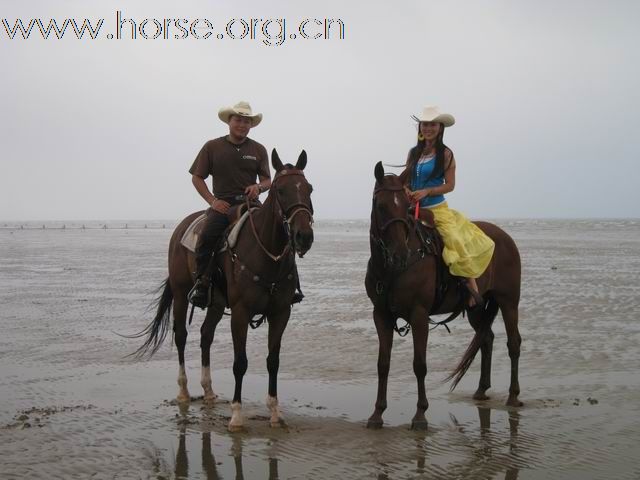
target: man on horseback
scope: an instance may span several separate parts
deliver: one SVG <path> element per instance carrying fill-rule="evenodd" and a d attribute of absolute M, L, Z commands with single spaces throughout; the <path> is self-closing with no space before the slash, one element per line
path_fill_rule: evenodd
<path fill-rule="evenodd" d="M 203 309 L 209 306 L 211 299 L 211 281 L 216 262 L 215 257 L 222 236 L 229 223 L 227 212 L 231 206 L 244 203 L 247 198 L 252 202 L 256 202 L 259 195 L 270 188 L 271 182 L 267 151 L 263 145 L 251 139 L 247 136 L 251 128 L 256 126 L 262 121 L 262 114 L 258 113 L 254 114 L 249 103 L 242 101 L 231 107 L 219 109 L 218 118 L 229 126 L 229 134 L 206 142 L 198 154 L 189 171 L 192 175 L 192 182 L 197 191 L 210 207 L 206 212 L 207 217 L 196 254 L 196 283 L 187 297 L 192 304 Z M 212 191 L 208 189 L 205 179 L 212 175 Z"/>

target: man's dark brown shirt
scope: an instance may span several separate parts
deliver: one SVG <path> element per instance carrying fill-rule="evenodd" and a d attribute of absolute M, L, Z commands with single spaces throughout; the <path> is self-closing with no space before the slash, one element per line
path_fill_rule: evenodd
<path fill-rule="evenodd" d="M 206 142 L 198 154 L 189 171 L 191 174 L 199 176 L 205 179 L 210 175 L 212 176 L 212 192 L 218 198 L 224 199 L 244 194 L 245 188 L 256 183 L 257 176 L 270 177 L 268 163 L 268 155 L 264 146 L 248 137 L 241 145 L 232 144 L 225 136 Z"/>

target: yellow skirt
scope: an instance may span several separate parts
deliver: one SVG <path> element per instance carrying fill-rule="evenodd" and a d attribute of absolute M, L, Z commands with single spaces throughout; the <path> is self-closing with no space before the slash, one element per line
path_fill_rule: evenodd
<path fill-rule="evenodd" d="M 435 220 L 435 225 L 444 242 L 443 259 L 453 275 L 469 278 L 478 278 L 486 269 L 493 255 L 495 244 L 484 232 L 460 213 L 448 207 L 448 203 L 444 202 L 430 208 Z"/>

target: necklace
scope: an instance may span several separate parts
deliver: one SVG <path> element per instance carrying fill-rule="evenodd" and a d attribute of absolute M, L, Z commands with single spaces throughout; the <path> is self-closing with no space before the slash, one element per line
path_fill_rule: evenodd
<path fill-rule="evenodd" d="M 228 137 L 225 137 L 229 144 L 230 143 L 239 153 L 241 148 L 246 142 L 246 139 L 244 140 L 240 143 L 239 144 L 232 141 L 229 135 Z"/>
<path fill-rule="evenodd" d="M 434 154 L 435 154 L 435 149 L 434 149 L 430 147 L 425 147 L 422 152 L 422 156 L 430 156 Z"/>

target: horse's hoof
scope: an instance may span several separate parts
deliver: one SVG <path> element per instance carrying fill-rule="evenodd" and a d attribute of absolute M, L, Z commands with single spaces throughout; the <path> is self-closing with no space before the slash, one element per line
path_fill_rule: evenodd
<path fill-rule="evenodd" d="M 213 406 L 215 403 L 218 397 L 218 395 L 214 394 L 206 396 L 203 399 L 203 403 L 207 406 Z"/>
<path fill-rule="evenodd" d="M 283 418 L 280 418 L 276 421 L 270 421 L 270 424 L 271 428 L 283 428 L 287 427 L 286 423 Z"/>
<path fill-rule="evenodd" d="M 509 398 L 506 403 L 507 406 L 516 407 L 521 407 L 524 405 L 522 401 L 521 401 L 516 398 Z"/>
<path fill-rule="evenodd" d="M 176 397 L 176 401 L 181 404 L 185 404 L 190 403 L 190 395 L 188 394 L 180 394 Z"/>
<path fill-rule="evenodd" d="M 366 427 L 369 429 L 375 429 L 373 430 L 382 429 L 383 425 L 383 421 L 379 420 L 369 420 L 367 423 Z"/>
<path fill-rule="evenodd" d="M 425 420 L 413 420 L 411 426 L 411 430 L 422 431 L 426 431 L 428 428 L 428 422 Z"/>
<path fill-rule="evenodd" d="M 488 400 L 491 398 L 483 391 L 478 390 L 478 391 L 475 392 L 472 398 L 475 400 L 484 401 L 484 400 Z"/>
<path fill-rule="evenodd" d="M 244 425 L 235 425 L 229 424 L 228 427 L 228 431 L 231 433 L 236 433 L 243 432 L 246 430 L 245 429 Z"/>

